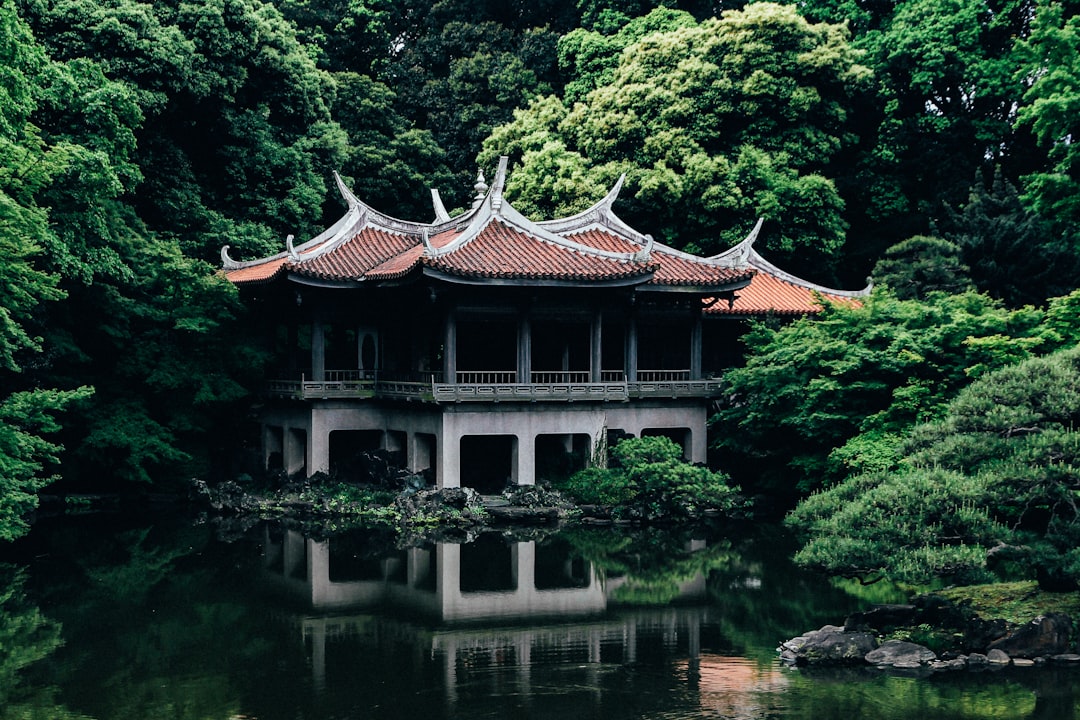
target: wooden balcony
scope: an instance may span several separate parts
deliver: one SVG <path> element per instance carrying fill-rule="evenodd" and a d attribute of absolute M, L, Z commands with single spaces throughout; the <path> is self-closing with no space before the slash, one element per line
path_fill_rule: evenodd
<path fill-rule="evenodd" d="M 719 381 L 715 379 L 690 380 L 690 370 L 638 370 L 636 382 L 627 382 L 624 371 L 602 371 L 599 382 L 591 382 L 590 371 L 540 371 L 530 373 L 529 382 L 518 382 L 518 373 L 511 371 L 476 370 L 456 372 L 454 382 L 445 382 L 441 372 L 415 373 L 363 372 L 352 370 L 331 370 L 325 372 L 325 379 L 317 381 L 308 379 L 302 373 L 297 380 L 275 380 L 268 383 L 267 394 L 273 397 L 303 400 L 377 398 L 439 403 L 482 402 L 624 402 L 632 399 L 667 398 L 709 398 L 719 393 Z"/>

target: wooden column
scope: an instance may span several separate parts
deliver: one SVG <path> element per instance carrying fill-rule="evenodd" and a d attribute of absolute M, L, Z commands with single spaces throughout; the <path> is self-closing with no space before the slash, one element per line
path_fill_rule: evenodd
<path fill-rule="evenodd" d="M 595 383 L 600 383 L 602 379 L 602 313 L 598 310 L 594 312 L 591 328 L 591 337 L 590 344 L 591 350 L 590 373 L 590 382 Z"/>
<path fill-rule="evenodd" d="M 638 358 L 638 338 L 637 315 L 636 311 L 632 308 L 627 316 L 625 364 L 626 378 L 627 382 L 637 382 Z"/>
<path fill-rule="evenodd" d="M 702 324 L 702 319 L 700 313 L 691 320 L 690 345 L 690 380 L 702 380 L 703 329 Z"/>
<path fill-rule="evenodd" d="M 448 310 L 446 317 L 444 329 L 443 366 L 443 383 L 456 383 L 456 317 L 453 310 Z"/>
<path fill-rule="evenodd" d="M 517 376 L 517 383 L 531 383 L 531 325 L 530 318 L 527 312 L 522 312 L 519 318 L 518 331 Z"/>
<path fill-rule="evenodd" d="M 313 317 L 311 329 L 311 369 L 312 375 L 311 380 L 316 381 L 325 381 L 325 327 L 321 317 L 317 314 Z"/>

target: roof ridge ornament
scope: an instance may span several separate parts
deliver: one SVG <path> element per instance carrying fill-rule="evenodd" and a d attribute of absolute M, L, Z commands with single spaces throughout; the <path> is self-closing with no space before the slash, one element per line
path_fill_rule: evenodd
<path fill-rule="evenodd" d="M 230 246 L 226 244 L 221 247 L 220 255 L 223 269 L 228 270 L 236 269 L 240 267 L 239 263 L 231 258 L 228 253 Z"/>
<path fill-rule="evenodd" d="M 651 258 L 652 251 L 655 241 L 651 234 L 645 235 L 646 243 L 641 249 L 633 254 L 631 260 L 635 262 L 648 262 Z"/>
<path fill-rule="evenodd" d="M 478 172 L 476 181 L 473 187 L 476 192 L 472 205 L 472 209 L 477 209 L 483 202 L 487 192 L 488 186 L 485 181 L 483 171 L 481 168 Z"/>
<path fill-rule="evenodd" d="M 747 237 L 731 248 L 715 255 L 705 258 L 708 263 L 718 266 L 740 267 L 749 263 L 753 247 L 761 231 L 764 221 L 764 217 L 759 217 L 754 227 Z"/>
<path fill-rule="evenodd" d="M 435 249 L 431 243 L 428 228 L 423 228 L 421 234 L 421 238 L 424 249 L 424 254 L 428 256 L 435 256 Z"/>
<path fill-rule="evenodd" d="M 286 238 L 286 246 L 289 257 L 291 261 L 299 261 L 299 255 L 296 250 L 293 243 L 294 239 L 294 234 L 288 234 Z"/>
<path fill-rule="evenodd" d="M 450 221 L 451 217 L 446 209 L 439 192 L 437 188 L 431 188 L 430 191 L 434 210 L 437 223 Z"/>
<path fill-rule="evenodd" d="M 491 190 L 493 209 L 497 211 L 501 208 L 503 200 L 503 193 L 505 188 L 506 182 L 508 162 L 509 158 L 505 155 L 500 157 L 495 176 Z"/>
<path fill-rule="evenodd" d="M 362 204 L 355 195 L 347 186 L 344 182 L 339 173 L 335 170 L 333 173 L 339 192 L 346 201 L 350 208 L 358 207 Z"/>

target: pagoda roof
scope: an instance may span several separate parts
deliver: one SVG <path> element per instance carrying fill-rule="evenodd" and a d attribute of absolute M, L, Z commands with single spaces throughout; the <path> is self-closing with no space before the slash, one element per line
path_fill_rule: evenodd
<path fill-rule="evenodd" d="M 752 238 L 728 252 L 745 251 L 747 264 L 757 271 L 750 284 L 737 292 L 731 300 L 719 300 L 706 303 L 705 317 L 748 317 L 772 315 L 791 316 L 814 314 L 821 311 L 825 303 L 858 304 L 872 292 L 872 283 L 857 291 L 835 289 L 809 282 L 777 267 L 763 258 L 752 246 Z"/>
<path fill-rule="evenodd" d="M 479 175 L 473 208 L 451 218 L 436 191 L 432 191 L 435 221 L 428 223 L 405 221 L 382 214 L 359 200 L 335 172 L 336 184 L 347 205 L 347 213 L 322 233 L 297 246 L 289 235 L 284 252 L 243 263 L 230 259 L 227 246 L 221 249 L 223 268 L 228 279 L 238 285 L 264 284 L 284 279 L 301 284 L 334 287 L 353 287 L 398 284 L 425 277 L 456 284 L 596 287 L 633 286 L 637 291 L 694 293 L 718 299 L 705 307 L 707 316 L 794 315 L 819 312 L 823 300 L 858 302 L 870 289 L 854 292 L 830 289 L 807 282 L 768 263 L 752 247 L 763 225 L 760 220 L 747 238 L 728 251 L 707 258 L 677 250 L 631 228 L 612 211 L 624 180 L 620 178 L 606 196 L 590 208 L 570 217 L 541 221 L 528 220 L 503 197 L 508 158 L 502 157 L 490 188 Z"/>
<path fill-rule="evenodd" d="M 297 247 L 287 238 L 285 252 L 251 261 L 238 262 L 229 257 L 227 246 L 221 250 L 225 275 L 237 285 L 268 283 L 283 277 L 305 285 L 352 286 L 400 282 L 423 275 L 451 283 L 571 286 L 634 286 L 640 290 L 727 293 L 746 286 L 756 271 L 741 259 L 724 256 L 705 258 L 677 251 L 633 230 L 614 214 L 612 206 L 622 185 L 622 178 L 602 200 L 584 212 L 568 218 L 538 222 L 526 218 L 504 198 L 507 159 L 503 157 L 490 189 L 479 178 L 477 199 L 471 210 L 451 218 L 433 191 L 436 219 L 433 223 L 406 222 L 380 213 L 358 200 L 336 174 L 337 185 L 348 206 L 346 214 L 327 230 Z"/>

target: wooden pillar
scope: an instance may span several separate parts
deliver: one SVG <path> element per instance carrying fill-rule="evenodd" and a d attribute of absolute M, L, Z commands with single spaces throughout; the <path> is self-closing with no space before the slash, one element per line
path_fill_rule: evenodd
<path fill-rule="evenodd" d="M 600 383 L 602 379 L 602 313 L 598 310 L 594 312 L 592 320 L 590 346 L 591 351 L 590 368 L 590 382 L 595 383 Z"/>
<path fill-rule="evenodd" d="M 690 336 L 690 380 L 698 380 L 702 379 L 703 332 L 701 316 L 699 312 L 692 320 Z"/>
<path fill-rule="evenodd" d="M 518 331 L 517 376 L 517 383 L 531 383 L 531 325 L 530 318 L 527 312 L 523 312 L 519 318 Z"/>
<path fill-rule="evenodd" d="M 320 316 L 316 315 L 313 319 L 311 333 L 311 368 L 312 376 L 310 379 L 314 381 L 325 381 L 325 327 Z"/>
<path fill-rule="evenodd" d="M 446 317 L 444 331 L 443 364 L 443 382 L 448 383 L 456 383 L 456 344 L 457 340 L 456 329 L 456 317 L 453 310 L 448 310 Z"/>
<path fill-rule="evenodd" d="M 625 364 L 627 382 L 637 382 L 638 358 L 638 334 L 637 315 L 636 311 L 632 309 L 627 318 Z"/>

